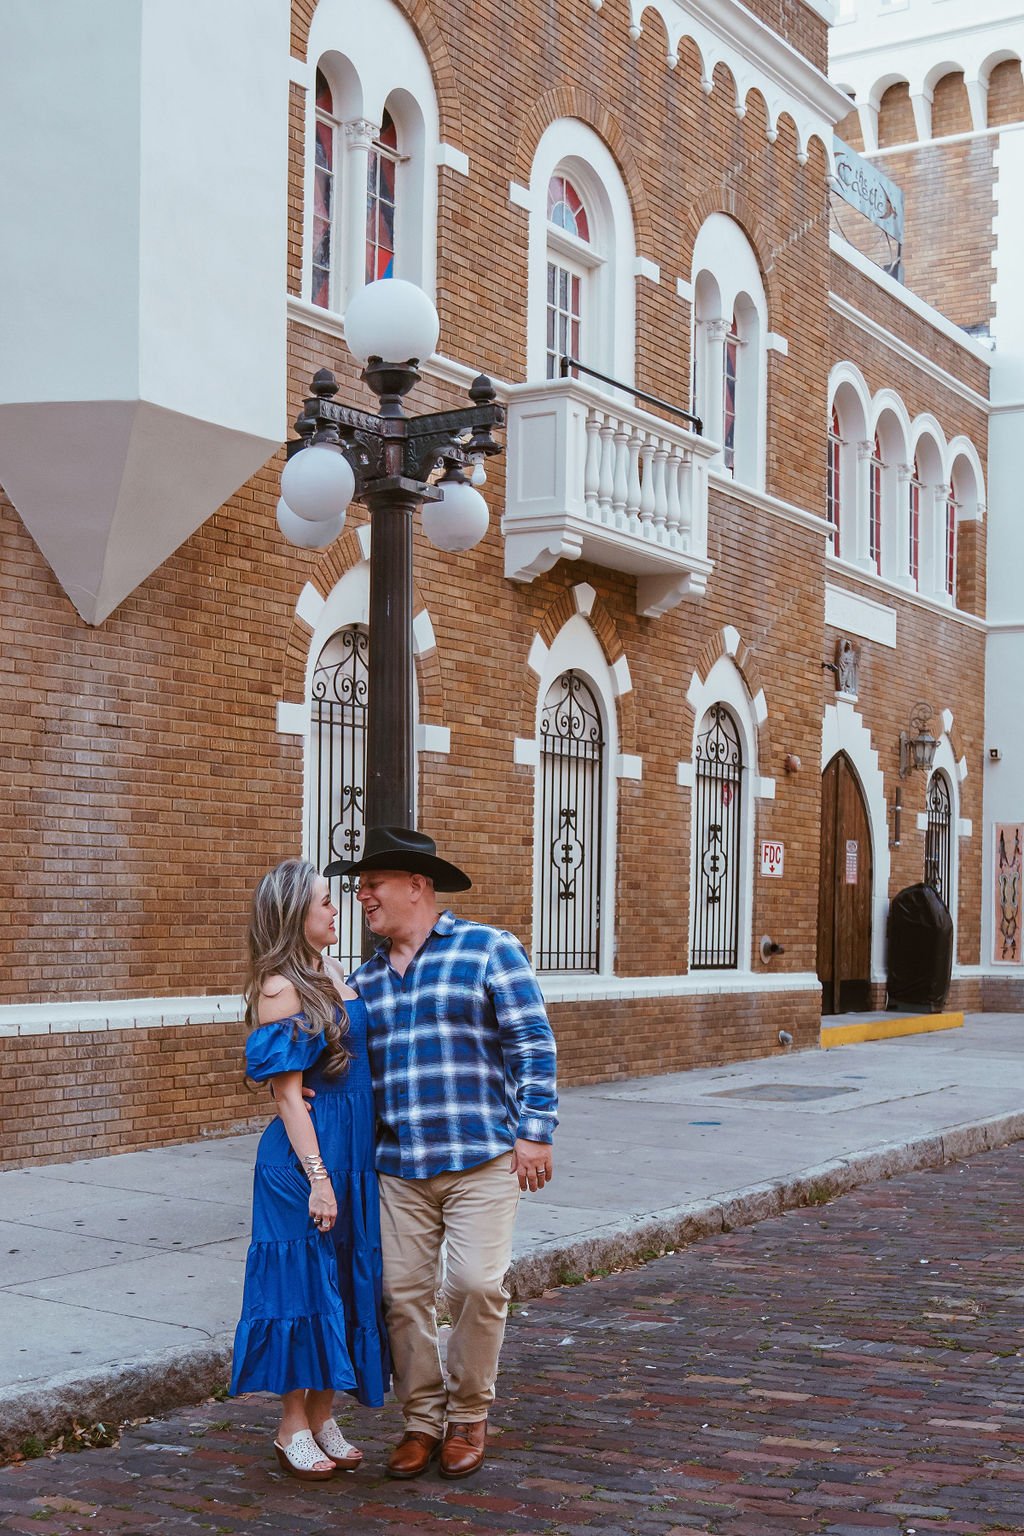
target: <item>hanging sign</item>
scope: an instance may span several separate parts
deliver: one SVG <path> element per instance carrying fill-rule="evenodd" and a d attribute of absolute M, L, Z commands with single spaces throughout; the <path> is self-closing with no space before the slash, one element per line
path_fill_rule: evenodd
<path fill-rule="evenodd" d="M 762 876 L 779 878 L 783 875 L 784 861 L 784 844 L 776 841 L 762 841 L 760 845 L 760 872 Z"/>
<path fill-rule="evenodd" d="M 835 174 L 831 179 L 832 186 L 843 199 L 900 244 L 903 239 L 904 217 L 904 202 L 902 190 L 874 165 L 836 137 L 834 143 Z"/>
<path fill-rule="evenodd" d="M 858 842 L 854 840 L 846 840 L 845 883 L 849 885 L 857 885 L 858 848 Z"/>

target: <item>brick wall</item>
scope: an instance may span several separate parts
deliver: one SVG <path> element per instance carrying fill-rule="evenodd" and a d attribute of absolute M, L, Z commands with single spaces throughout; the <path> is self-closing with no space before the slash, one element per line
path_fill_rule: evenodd
<path fill-rule="evenodd" d="M 992 136 L 945 144 L 934 142 L 898 152 L 879 161 L 880 168 L 905 192 L 904 280 L 909 288 L 964 328 L 986 324 L 994 314 L 991 293 L 994 271 L 991 260 L 995 244 L 992 226 L 995 207 L 992 194 L 995 183 L 994 153 L 997 140 Z M 950 229 L 957 233 L 953 242 L 947 238 Z"/>
<path fill-rule="evenodd" d="M 1000 126 L 1021 121 L 1024 117 L 1024 85 L 1021 62 L 1015 58 L 996 65 L 990 73 L 987 103 L 987 117 L 989 126 Z"/>
<path fill-rule="evenodd" d="M 913 109 L 909 94 L 909 86 L 905 81 L 889 86 L 883 95 L 879 106 L 878 123 L 878 143 L 880 148 L 908 143 L 916 137 Z"/>

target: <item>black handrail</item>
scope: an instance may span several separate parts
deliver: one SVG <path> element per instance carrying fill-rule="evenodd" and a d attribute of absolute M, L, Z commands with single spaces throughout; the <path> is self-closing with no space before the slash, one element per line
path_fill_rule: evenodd
<path fill-rule="evenodd" d="M 703 423 L 701 418 L 657 397 L 616 380 L 583 364 L 578 360 L 568 356 L 562 356 L 560 360 L 560 378 L 568 378 L 571 369 L 578 370 L 629 394 L 634 398 L 656 406 L 693 424 L 695 432 L 699 435 L 703 435 Z"/>

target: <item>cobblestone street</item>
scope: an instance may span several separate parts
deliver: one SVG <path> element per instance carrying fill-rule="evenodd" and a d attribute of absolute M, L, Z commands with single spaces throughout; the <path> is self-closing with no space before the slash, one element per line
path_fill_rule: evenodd
<path fill-rule="evenodd" d="M 14 1533 L 214 1533 L 463 1532 L 676 1536 L 692 1530 L 731 1536 L 886 1536 L 933 1531 L 973 1535 L 1024 1530 L 1024 1392 L 1020 1324 L 1024 1285 L 1021 1208 L 1024 1144 L 937 1171 L 907 1176 L 702 1243 L 633 1271 L 561 1290 L 519 1307 L 509 1328 L 489 1465 L 468 1483 L 443 1483 L 434 1472 L 411 1484 L 390 1483 L 380 1472 L 387 1446 L 398 1432 L 398 1413 L 340 1415 L 368 1455 L 363 1472 L 308 1489 L 280 1475 L 270 1452 L 276 1405 L 265 1397 L 207 1404 L 128 1430 L 118 1448 L 36 1459 L 0 1471 L 0 1528 Z"/>

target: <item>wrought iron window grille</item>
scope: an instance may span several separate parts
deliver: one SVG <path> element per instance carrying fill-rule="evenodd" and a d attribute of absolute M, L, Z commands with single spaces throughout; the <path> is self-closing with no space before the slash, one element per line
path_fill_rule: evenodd
<path fill-rule="evenodd" d="M 366 771 L 366 741 L 369 676 L 369 636 L 365 627 L 354 623 L 335 633 L 323 648 L 314 671 L 311 686 L 308 849 L 310 858 L 320 870 L 334 858 L 357 859 L 363 844 Z M 362 915 L 355 897 L 355 879 L 336 877 L 331 881 L 332 897 L 339 909 L 337 944 L 329 951 L 349 970 L 356 968 L 361 958 Z"/>
<path fill-rule="evenodd" d="M 936 891 L 948 908 L 951 898 L 952 850 L 952 801 L 948 782 L 943 772 L 935 772 L 929 781 L 926 799 L 927 822 L 925 848 L 925 881 Z"/>
<path fill-rule="evenodd" d="M 714 704 L 702 719 L 695 750 L 694 806 L 695 886 L 691 969 L 737 969 L 739 964 L 742 810 L 744 765 L 740 734 L 734 718 L 723 704 Z"/>
<path fill-rule="evenodd" d="M 553 682 L 543 702 L 540 729 L 540 881 L 536 960 L 539 971 L 595 972 L 600 968 L 601 888 L 603 876 L 604 846 L 603 830 L 606 742 L 599 704 L 587 681 L 570 669 Z"/>

